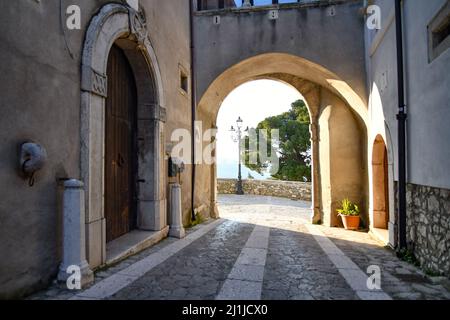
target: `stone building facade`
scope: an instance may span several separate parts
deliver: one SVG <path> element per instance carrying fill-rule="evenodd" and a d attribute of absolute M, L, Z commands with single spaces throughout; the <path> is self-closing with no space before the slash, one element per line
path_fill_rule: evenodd
<path fill-rule="evenodd" d="M 407 196 L 407 239 L 408 248 L 415 256 L 425 271 L 435 274 L 450 276 L 449 259 L 449 208 L 450 172 L 448 168 L 450 132 L 445 124 L 450 117 L 448 88 L 450 84 L 450 78 L 446 70 L 450 65 L 449 37 L 444 34 L 437 38 L 440 28 L 447 26 L 450 9 L 449 2 L 444 0 L 424 1 L 402 1 L 406 108 L 407 118 Z M 371 125 L 369 133 L 369 159 L 373 159 L 370 173 L 371 201 L 373 210 L 387 210 L 389 214 L 389 243 L 394 246 L 397 244 L 398 226 L 398 129 L 397 117 L 398 109 L 395 12 L 392 1 L 378 0 L 371 3 L 379 6 L 382 19 L 379 30 L 365 29 L 367 77 L 367 84 L 369 95 L 368 105 Z M 385 153 L 387 165 L 386 175 L 388 180 L 386 201 L 380 201 L 376 194 L 380 184 L 382 153 Z"/>
<path fill-rule="evenodd" d="M 243 83 L 256 79 L 271 79 L 290 84 L 302 93 L 310 110 L 311 121 L 313 176 L 313 222 L 321 221 L 328 226 L 340 226 L 336 211 L 342 199 L 347 197 L 361 206 L 363 214 L 363 224 L 384 242 L 394 248 L 399 247 L 399 203 L 396 196 L 396 186 L 399 180 L 399 165 L 398 120 L 399 106 L 396 22 L 395 2 L 390 0 L 372 1 L 303 1 L 296 3 L 196 12 L 194 19 L 196 33 L 202 35 L 195 39 L 196 47 L 203 49 L 196 51 L 198 108 L 197 117 L 203 120 L 203 127 L 215 127 L 215 121 L 223 100 L 232 90 Z M 448 26 L 449 4 L 444 0 L 430 1 L 411 0 L 400 3 L 403 22 L 402 34 L 404 45 L 404 80 L 407 120 L 407 149 L 406 153 L 408 194 L 406 215 L 408 248 L 430 272 L 449 276 L 448 262 L 448 203 L 445 196 L 439 196 L 439 205 L 429 206 L 437 195 L 445 195 L 450 189 L 450 172 L 448 168 L 450 131 L 446 123 L 450 117 L 448 86 L 450 79 L 446 71 L 450 67 Z M 210 202 L 211 212 L 215 202 L 214 194 L 200 181 L 198 187 L 202 192 L 194 194 L 198 203 Z M 215 169 L 208 166 L 201 166 L 202 177 L 215 182 Z M 415 232 L 421 225 L 422 236 Z M 373 25 L 375 13 L 379 25 Z"/>
<path fill-rule="evenodd" d="M 118 155 L 112 152 L 112 163 L 119 167 L 130 166 L 135 161 L 137 168 L 127 179 L 138 185 L 130 203 L 122 202 L 134 220 L 132 227 L 124 226 L 160 238 L 167 235 L 168 223 L 167 210 L 167 191 L 169 179 L 167 174 L 170 134 L 175 128 L 191 129 L 191 119 L 185 115 L 191 104 L 189 87 L 182 86 L 181 77 L 190 78 L 189 2 L 183 0 L 171 1 L 140 1 L 140 6 L 135 8 L 135 1 L 37 1 L 28 0 L 0 3 L 0 24 L 4 31 L 1 36 L 0 57 L 1 61 L 0 136 L 2 154 L 0 158 L 0 173 L 2 196 L 0 203 L 0 251 L 5 258 L 0 263 L 0 298 L 21 297 L 45 286 L 56 277 L 63 254 L 63 215 L 62 188 L 67 179 L 81 180 L 84 187 L 85 238 L 79 240 L 86 244 L 86 258 L 91 271 L 101 267 L 110 259 L 107 238 L 121 236 L 120 226 L 111 225 L 105 208 L 106 190 L 107 153 L 111 146 L 118 148 Z M 125 87 L 119 83 L 127 73 L 135 83 L 134 95 L 136 116 L 131 121 L 134 125 L 130 135 L 137 145 L 130 154 L 122 142 L 105 135 L 108 124 L 105 106 L 114 105 L 114 93 Z M 24 142 L 33 142 L 43 147 L 47 155 L 45 164 L 34 176 L 34 183 L 31 187 L 19 157 Z M 188 218 L 191 212 L 190 182 L 182 185 L 184 215 Z M 113 50 L 118 53 L 116 64 L 122 69 L 109 70 Z M 187 182 L 191 179 L 191 167 L 187 166 L 180 179 Z M 125 122 L 119 110 L 113 112 L 117 126 Z"/>
<path fill-rule="evenodd" d="M 84 251 L 89 270 L 103 267 L 111 258 L 110 243 L 128 232 L 142 232 L 144 238 L 159 239 L 166 236 L 170 224 L 168 202 L 169 185 L 175 180 L 168 175 L 169 157 L 173 148 L 172 133 L 179 128 L 189 133 L 196 151 L 214 141 L 214 137 L 198 139 L 204 131 L 216 127 L 217 113 L 225 97 L 240 84 L 257 79 L 273 79 L 292 85 L 305 97 L 311 116 L 313 182 L 311 192 L 313 222 L 333 226 L 340 226 L 336 211 L 342 198 L 350 198 L 363 209 L 363 222 L 393 247 L 397 247 L 398 217 L 395 186 L 398 180 L 396 39 L 393 0 L 303 1 L 259 7 L 235 7 L 225 0 L 226 10 L 215 6 L 215 1 L 208 1 L 207 11 L 198 10 L 199 1 L 116 0 L 40 1 L 1 1 L 0 8 L 1 45 L 0 50 L 0 176 L 2 197 L 0 203 L 0 262 L 0 298 L 22 297 L 49 284 L 56 277 L 63 255 L 64 185 L 83 189 L 77 205 L 83 225 L 75 240 Z M 450 132 L 449 81 L 450 51 L 448 47 L 448 0 L 403 0 L 408 140 L 407 153 L 408 175 L 408 240 L 410 249 L 429 272 L 449 275 L 449 208 L 450 172 L 448 168 Z M 194 211 L 216 219 L 216 166 L 199 161 L 194 166 L 188 156 L 185 169 L 177 178 L 182 184 L 182 212 L 184 225 L 189 223 Z M 380 29 L 372 30 L 367 27 L 368 5 L 377 5 L 380 10 Z M 114 208 L 124 209 L 126 222 L 110 214 L 111 201 L 119 198 Z M 122 185 L 113 179 L 113 190 L 110 172 L 121 172 Z M 130 109 L 115 107 L 120 96 L 130 105 Z M 111 198 L 111 189 L 121 195 Z"/>

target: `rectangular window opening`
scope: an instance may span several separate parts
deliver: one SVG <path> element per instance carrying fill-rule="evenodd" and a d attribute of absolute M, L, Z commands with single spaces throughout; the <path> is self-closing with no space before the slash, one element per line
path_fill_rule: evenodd
<path fill-rule="evenodd" d="M 182 91 L 187 94 L 189 89 L 189 79 L 187 75 L 182 71 L 180 73 L 180 87 Z"/>
<path fill-rule="evenodd" d="M 450 1 L 447 1 L 443 8 L 439 12 L 428 26 L 429 49 L 430 63 L 434 60 L 447 50 L 450 46 Z"/>

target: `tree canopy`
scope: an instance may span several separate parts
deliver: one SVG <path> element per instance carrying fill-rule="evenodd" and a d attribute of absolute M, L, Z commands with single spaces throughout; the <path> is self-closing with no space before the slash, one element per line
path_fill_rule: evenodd
<path fill-rule="evenodd" d="M 258 124 L 256 131 L 267 130 L 267 136 L 260 135 L 257 145 L 257 150 L 252 150 L 248 137 L 245 138 L 245 143 L 244 154 L 245 164 L 248 168 L 257 172 L 263 174 L 270 169 L 270 162 L 253 153 L 260 149 L 261 144 L 266 143 L 268 152 L 275 152 L 279 160 L 279 168 L 277 172 L 271 172 L 271 177 L 278 180 L 295 181 L 311 181 L 311 153 L 310 128 L 310 119 L 307 106 L 303 100 L 298 100 L 292 104 L 289 111 L 279 115 L 267 118 Z M 272 130 L 279 130 L 279 144 L 272 144 Z M 257 160 L 256 163 L 249 163 L 252 157 Z"/>

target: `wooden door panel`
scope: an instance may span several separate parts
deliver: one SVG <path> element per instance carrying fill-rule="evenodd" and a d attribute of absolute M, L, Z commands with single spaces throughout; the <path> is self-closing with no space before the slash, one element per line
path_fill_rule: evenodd
<path fill-rule="evenodd" d="M 126 57 L 119 47 L 113 46 L 108 61 L 108 97 L 106 101 L 106 137 L 105 160 L 105 213 L 107 228 L 107 242 L 113 240 L 127 233 L 136 226 L 132 223 L 136 220 L 136 206 L 135 202 L 136 196 L 136 163 L 137 159 L 136 148 L 136 88 L 132 72 Z"/>

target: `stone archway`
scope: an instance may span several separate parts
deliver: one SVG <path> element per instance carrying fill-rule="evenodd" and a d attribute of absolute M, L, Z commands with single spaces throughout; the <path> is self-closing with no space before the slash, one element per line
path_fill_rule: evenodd
<path fill-rule="evenodd" d="M 81 172 L 86 194 L 86 222 L 87 258 L 92 269 L 102 265 L 106 262 L 106 234 L 104 204 L 105 115 L 105 100 L 108 95 L 107 80 L 107 65 L 110 49 L 114 44 L 121 48 L 129 60 L 135 79 L 137 90 L 137 99 L 138 163 L 137 176 L 138 218 L 137 225 L 139 229 L 157 231 L 164 229 L 167 225 L 166 212 L 164 145 L 164 125 L 166 117 L 161 77 L 154 51 L 148 37 L 145 14 L 142 10 L 136 11 L 130 7 L 118 4 L 109 4 L 104 6 L 92 20 L 87 32 L 83 51 L 81 89 Z"/>
<path fill-rule="evenodd" d="M 360 205 L 363 211 L 363 224 L 368 226 L 369 220 L 367 141 L 367 127 L 368 119 L 367 104 L 348 84 L 330 71 L 303 58 L 281 53 L 266 53 L 240 62 L 225 71 L 210 84 L 198 103 L 197 120 L 202 121 L 204 129 L 216 127 L 216 116 L 223 101 L 230 92 L 240 85 L 251 80 L 268 79 L 280 81 L 290 85 L 297 89 L 305 99 L 309 109 L 311 121 L 313 194 L 312 222 L 325 224 L 331 226 L 340 226 L 340 221 L 336 212 L 343 198 L 349 198 Z M 210 203 L 210 212 L 218 212 L 215 208 L 216 197 L 203 187 L 208 179 L 216 180 L 215 169 L 203 164 L 197 170 L 196 188 L 202 192 L 196 192 L 196 204 Z"/>
<path fill-rule="evenodd" d="M 388 160 L 387 148 L 383 138 L 379 134 L 375 140 L 373 145 L 372 160 L 372 175 L 373 207 L 373 219 L 372 224 L 374 228 L 379 229 L 388 230 L 389 218 L 389 183 Z"/>

